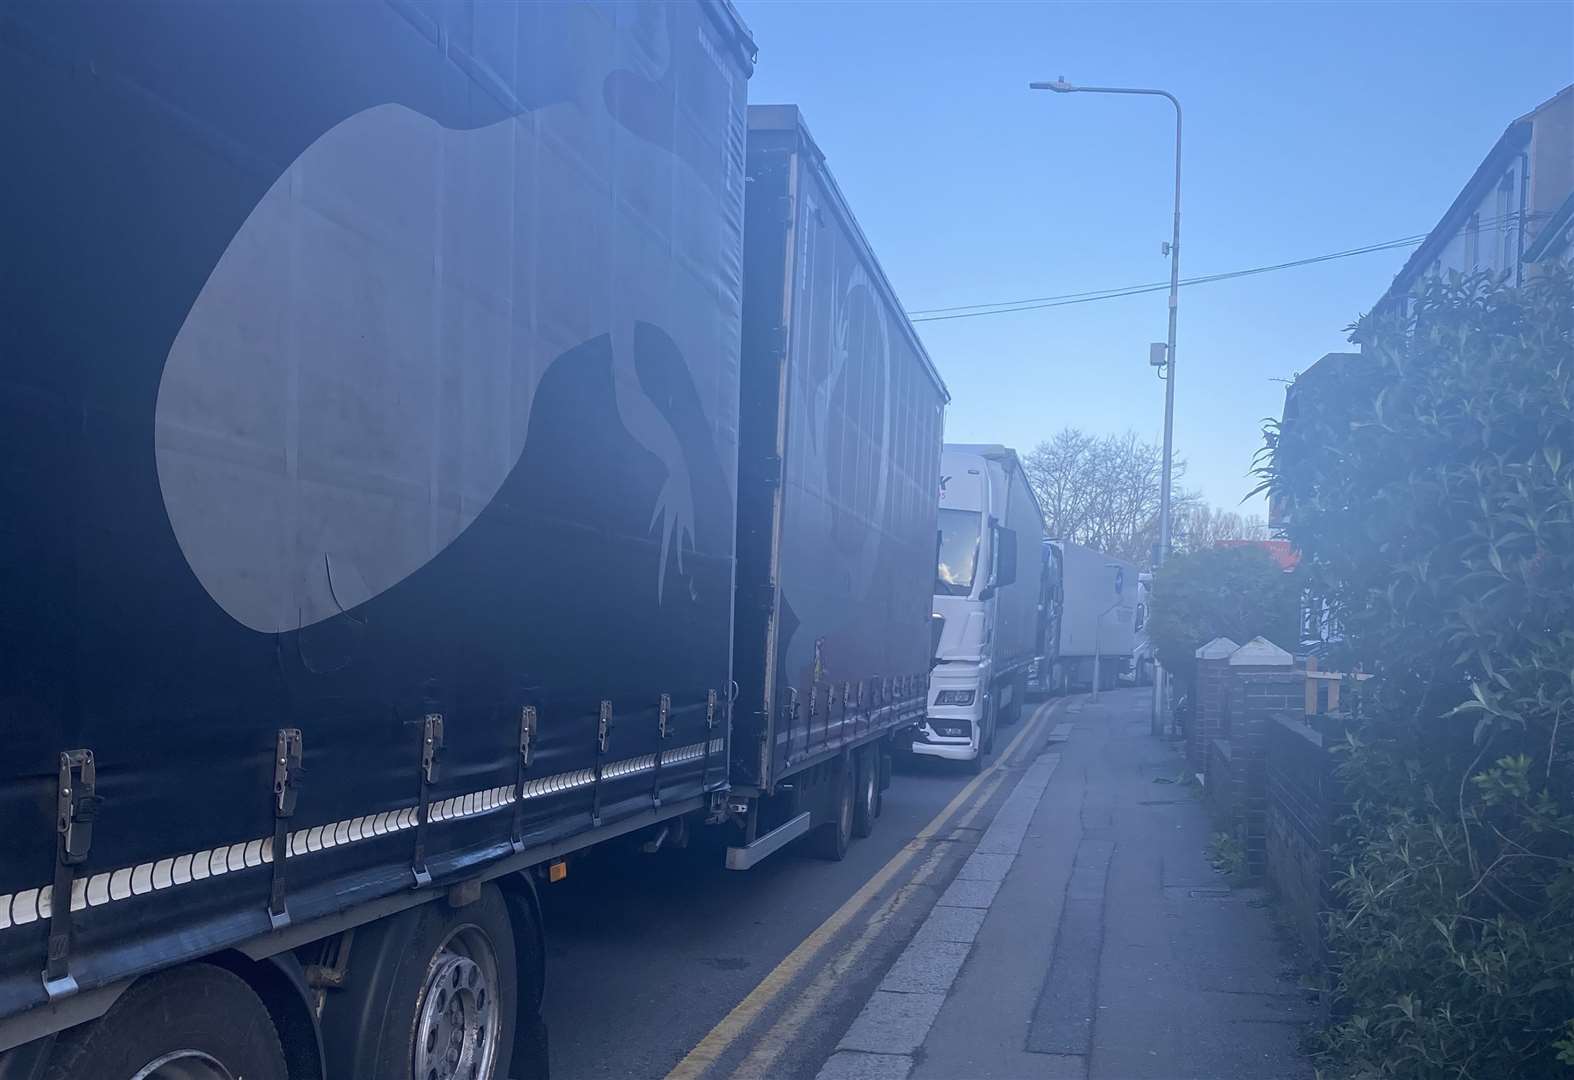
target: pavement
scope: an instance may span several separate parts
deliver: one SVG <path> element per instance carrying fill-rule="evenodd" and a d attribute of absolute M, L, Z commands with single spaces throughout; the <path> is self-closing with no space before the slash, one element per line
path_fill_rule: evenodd
<path fill-rule="evenodd" d="M 1260 889 L 1232 887 L 1206 860 L 1211 825 L 1175 748 L 1149 734 L 1147 691 L 1125 690 L 1069 703 L 1049 739 L 1021 771 L 978 843 L 864 1002 L 817 1073 L 817 1080 L 1290 1080 L 1313 1076 L 1296 1046 L 1314 1011 L 1297 980 Z"/>

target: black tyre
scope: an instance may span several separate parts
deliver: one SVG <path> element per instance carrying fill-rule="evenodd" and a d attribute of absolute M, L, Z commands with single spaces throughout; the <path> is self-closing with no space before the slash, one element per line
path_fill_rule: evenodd
<path fill-rule="evenodd" d="M 508 1077 L 520 1002 L 515 938 L 506 900 L 496 885 L 486 885 L 477 900 L 458 909 L 441 900 L 424 904 L 358 930 L 350 955 L 349 974 L 344 990 L 330 995 L 323 1016 L 324 1039 L 330 1063 L 329 1075 L 384 1080 L 504 1080 Z"/>
<path fill-rule="evenodd" d="M 1011 685 L 1011 704 L 997 711 L 997 725 L 1007 727 L 1014 725 L 1021 719 L 1024 700 L 1027 692 L 1025 675 L 1019 674 L 1014 676 Z"/>
<path fill-rule="evenodd" d="M 871 834 L 880 810 L 880 784 L 878 747 L 868 746 L 857 755 L 857 766 L 856 797 L 851 835 L 864 839 Z"/>
<path fill-rule="evenodd" d="M 812 851 L 817 857 L 830 861 L 841 861 L 845 857 L 852 838 L 855 813 L 855 787 L 856 771 L 850 758 L 844 762 L 843 766 L 832 782 L 837 786 L 833 799 L 834 819 L 816 828 L 811 838 Z"/>
<path fill-rule="evenodd" d="M 239 976 L 213 965 L 197 963 L 139 979 L 99 1020 L 70 1030 L 59 1036 L 43 1080 L 282 1080 L 288 1080 L 285 1059 L 275 1027 L 261 1000 Z"/>

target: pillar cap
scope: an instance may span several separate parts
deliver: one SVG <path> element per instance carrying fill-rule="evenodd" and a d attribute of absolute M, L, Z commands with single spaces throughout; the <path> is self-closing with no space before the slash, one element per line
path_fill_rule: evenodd
<path fill-rule="evenodd" d="M 1292 667 L 1294 662 L 1293 655 L 1258 635 L 1229 656 L 1229 666 L 1271 666 Z"/>
<path fill-rule="evenodd" d="M 1216 660 L 1228 658 L 1241 647 L 1236 642 L 1226 637 L 1221 636 L 1214 639 L 1204 645 L 1196 651 L 1195 655 L 1197 660 Z"/>

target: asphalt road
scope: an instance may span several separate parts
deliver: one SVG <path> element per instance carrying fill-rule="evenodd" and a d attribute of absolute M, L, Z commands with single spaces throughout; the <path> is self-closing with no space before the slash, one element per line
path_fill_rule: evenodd
<path fill-rule="evenodd" d="M 934 820 L 974 780 L 962 765 L 922 760 L 897 772 L 872 837 L 855 841 L 842 863 L 823 862 L 789 847 L 746 873 L 724 870 L 719 850 L 701 845 L 649 855 L 617 850 L 579 861 L 565 880 L 543 890 L 548 940 L 546 1019 L 550 1033 L 552 1080 L 663 1077 L 682 1062 L 679 1076 L 812 1077 L 864 1000 L 966 857 L 1023 763 L 1041 748 L 1049 727 L 1047 714 L 999 734 L 1001 751 L 1023 730 L 1014 755 L 980 780 L 942 823 Z M 857 895 L 851 915 L 843 906 Z"/>

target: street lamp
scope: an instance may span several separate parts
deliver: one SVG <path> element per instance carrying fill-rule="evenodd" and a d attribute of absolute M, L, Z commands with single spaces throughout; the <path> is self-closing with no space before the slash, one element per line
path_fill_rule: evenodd
<path fill-rule="evenodd" d="M 1159 373 L 1166 383 L 1163 437 L 1159 549 L 1156 565 L 1161 565 L 1167 557 L 1171 541 L 1171 498 L 1173 414 L 1180 233 L 1182 109 L 1174 94 L 1158 89 L 1074 86 L 1062 76 L 1054 82 L 1032 82 L 1029 89 L 1063 93 L 1094 93 L 1157 96 L 1165 98 L 1174 106 L 1176 115 L 1174 199 L 1172 239 L 1166 247 L 1171 260 L 1170 285 L 1168 299 L 1168 331 L 1164 366 Z M 1154 683 L 1154 705 L 1151 716 L 1151 734 L 1162 735 L 1161 703 L 1167 674 L 1158 667 Z"/>

